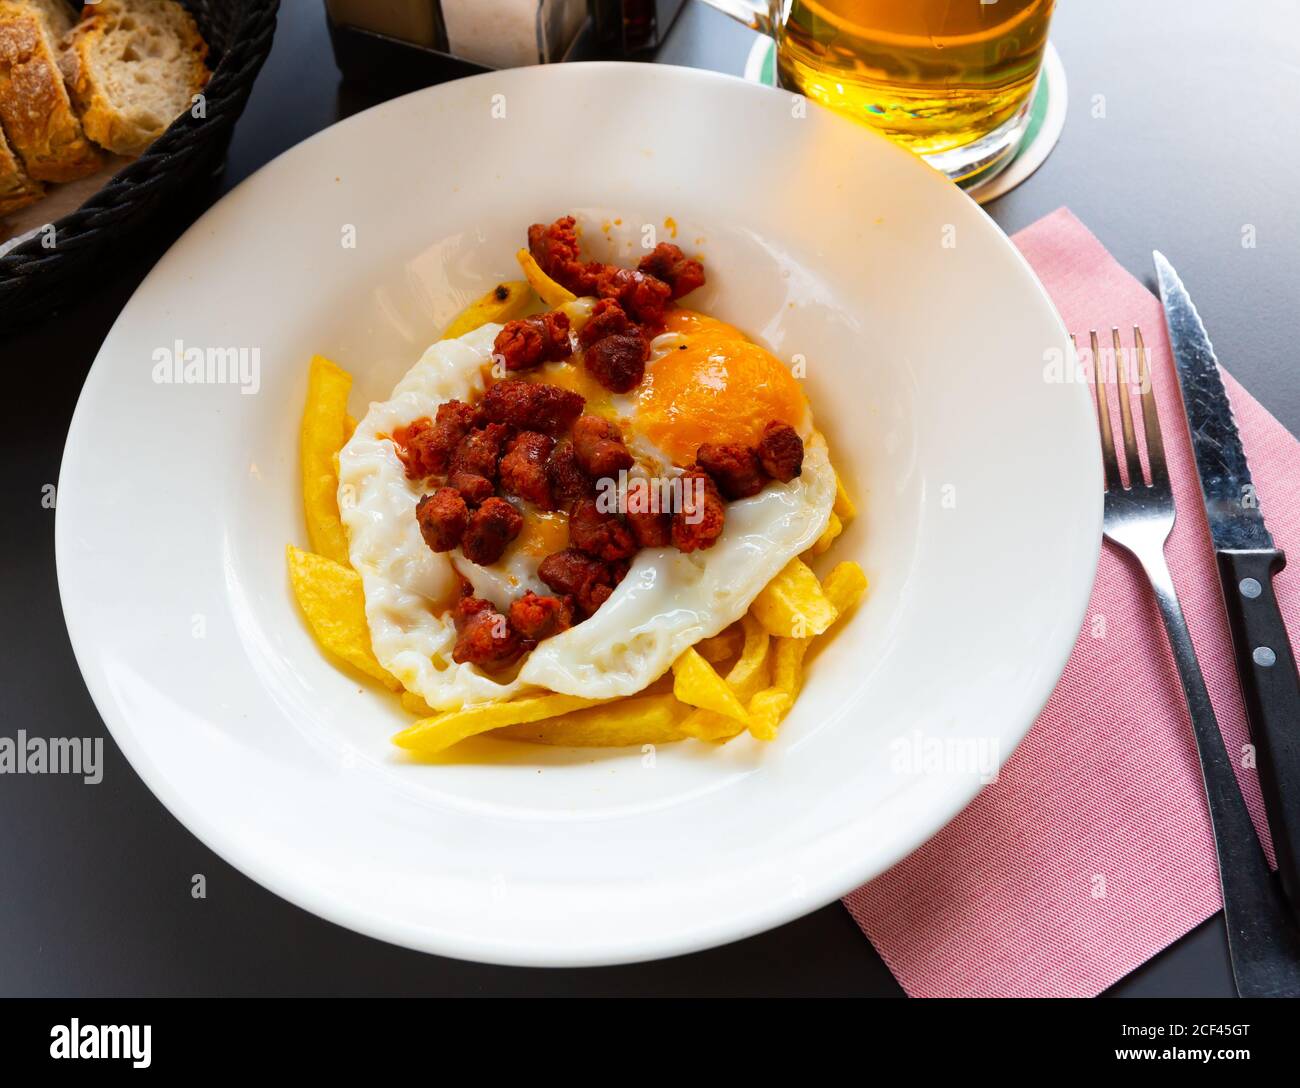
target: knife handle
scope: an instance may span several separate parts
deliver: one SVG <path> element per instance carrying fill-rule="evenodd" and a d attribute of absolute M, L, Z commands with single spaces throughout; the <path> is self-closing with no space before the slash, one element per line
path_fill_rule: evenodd
<path fill-rule="evenodd" d="M 1256 750 L 1258 772 L 1283 886 L 1294 910 L 1300 913 L 1300 684 L 1294 655 L 1273 589 L 1272 576 L 1286 566 L 1285 554 L 1278 550 L 1219 551 L 1217 555 L 1221 584 L 1236 657 L 1237 672 Z"/>

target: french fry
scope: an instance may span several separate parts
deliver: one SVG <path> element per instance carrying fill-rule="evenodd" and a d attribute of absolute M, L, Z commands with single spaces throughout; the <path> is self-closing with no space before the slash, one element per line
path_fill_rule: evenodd
<path fill-rule="evenodd" d="M 782 570 L 756 597 L 752 606 L 753 613 L 772 635 L 801 638 L 821 634 L 833 623 L 838 613 L 833 604 L 827 599 L 815 574 L 802 560 L 795 557 Z"/>
<path fill-rule="evenodd" d="M 516 258 L 529 284 L 539 297 L 552 309 L 575 300 L 577 296 L 549 277 L 540 267 L 527 249 L 522 248 L 516 253 Z"/>
<path fill-rule="evenodd" d="M 802 684 L 804 659 L 813 639 L 777 637 L 772 652 L 771 687 L 758 692 L 748 701 L 749 732 L 758 740 L 772 740 L 782 719 L 792 706 Z M 867 589 L 868 584 L 865 574 L 855 562 L 842 562 L 833 569 L 821 585 L 825 598 L 836 608 L 838 617 L 845 615 L 855 606 Z"/>
<path fill-rule="evenodd" d="M 741 620 L 744 641 L 739 658 L 726 675 L 725 681 L 742 704 L 768 683 L 768 654 L 771 638 L 760 622 L 748 612 Z M 743 724 L 734 719 L 710 710 L 696 709 L 686 719 L 682 726 L 683 731 L 697 739 L 717 741 L 731 738 L 744 730 Z"/>
<path fill-rule="evenodd" d="M 791 703 L 797 695 L 802 683 L 803 662 L 811 643 L 812 638 L 776 638 L 772 657 L 772 687 L 790 696 Z M 850 611 L 866 591 L 867 579 L 859 564 L 846 561 L 837 565 L 822 583 L 823 592 L 841 616 Z"/>
<path fill-rule="evenodd" d="M 759 690 L 765 686 L 768 680 L 768 658 L 771 641 L 770 635 L 756 617 L 748 613 L 741 620 L 745 638 L 740 658 L 727 675 L 726 681 L 742 702 L 747 701 Z"/>
<path fill-rule="evenodd" d="M 744 732 L 746 727 L 733 718 L 708 710 L 695 708 L 691 710 L 680 726 L 681 730 L 685 735 L 704 741 L 725 741 Z"/>
<path fill-rule="evenodd" d="M 756 739 L 764 741 L 774 740 L 781 720 L 792 705 L 792 699 L 789 694 L 774 688 L 769 688 L 756 693 L 749 703 L 750 724 L 749 731 Z"/>
<path fill-rule="evenodd" d="M 674 682 L 673 694 L 681 702 L 734 719 L 744 725 L 748 725 L 748 717 L 743 705 L 728 685 L 694 648 L 687 648 L 673 664 Z"/>
<path fill-rule="evenodd" d="M 575 747 L 616 747 L 667 743 L 683 739 L 686 735 L 681 726 L 690 710 L 670 694 L 648 695 L 641 694 L 534 722 L 511 725 L 496 730 L 493 735 L 531 743 Z"/>
<path fill-rule="evenodd" d="M 314 636 L 322 648 L 397 692 L 402 686 L 376 659 L 371 645 L 361 578 L 355 571 L 324 556 L 304 551 L 289 544 L 287 548 L 287 561 L 291 585 Z"/>
<path fill-rule="evenodd" d="M 637 695 L 531 722 L 504 726 L 492 731 L 492 735 L 538 744 L 575 747 L 612 747 L 666 743 L 683 739 L 686 735 L 680 726 L 691 710 L 659 685 L 652 685 L 649 689 Z M 401 693 L 401 705 L 409 712 L 421 718 L 435 716 L 424 699 L 412 691 Z"/>
<path fill-rule="evenodd" d="M 776 741 L 776 729 L 794 703 L 794 695 L 774 683 L 771 687 L 755 693 L 749 702 L 749 734 L 756 741 Z M 784 678 L 788 685 L 798 686 L 798 670 L 802 665 L 803 655 L 798 653 L 798 663 L 790 658 Z M 777 650 L 782 643 L 807 642 L 801 638 L 778 638 Z"/>
<path fill-rule="evenodd" d="M 841 615 L 851 610 L 860 600 L 868 588 L 868 579 L 860 566 L 856 562 L 846 561 L 835 565 L 822 584 L 823 591 Z"/>
<path fill-rule="evenodd" d="M 307 395 L 300 435 L 300 448 L 304 509 L 311 548 L 315 553 L 345 565 L 349 564 L 348 542 L 339 514 L 337 502 L 338 478 L 336 463 L 337 455 L 348 435 L 347 401 L 352 381 L 349 374 L 322 356 L 314 356 L 310 363 Z"/>
<path fill-rule="evenodd" d="M 398 746 L 425 755 L 435 754 L 469 737 L 508 726 L 534 722 L 596 705 L 598 700 L 558 694 L 545 694 L 502 702 L 475 704 L 422 719 L 392 737 L 392 742 Z"/>
<path fill-rule="evenodd" d="M 843 522 L 851 521 L 856 515 L 856 508 L 837 472 L 836 474 L 836 493 L 832 509 L 834 514 Z"/>
<path fill-rule="evenodd" d="M 705 660 L 712 664 L 729 659 L 740 652 L 743 641 L 743 633 L 733 626 L 725 629 L 717 635 L 702 640 L 694 647 Z"/>
<path fill-rule="evenodd" d="M 797 695 L 802 682 L 802 669 L 803 661 L 812 640 L 811 638 L 776 638 L 772 656 L 772 687 L 790 696 L 791 700 Z"/>
<path fill-rule="evenodd" d="M 525 281 L 504 281 L 470 304 L 449 324 L 443 334 L 442 339 L 453 339 L 464 335 L 488 323 L 504 323 L 512 319 L 520 317 L 532 302 L 533 294 L 529 283 Z"/>
<path fill-rule="evenodd" d="M 792 706 L 802 684 L 802 665 L 812 638 L 791 638 L 779 637 L 774 639 L 772 658 L 772 686 L 755 693 L 748 706 L 750 717 L 749 732 L 758 740 L 769 741 L 774 739 L 780 722 Z"/>
<path fill-rule="evenodd" d="M 843 530 L 843 523 L 837 514 L 832 510 L 829 517 L 826 529 L 813 545 L 810 550 L 813 555 L 821 555 L 828 551 Z"/>
<path fill-rule="evenodd" d="M 405 689 L 400 696 L 400 703 L 405 710 L 419 718 L 426 718 L 436 714 L 423 698 L 423 697 L 414 692 Z"/>

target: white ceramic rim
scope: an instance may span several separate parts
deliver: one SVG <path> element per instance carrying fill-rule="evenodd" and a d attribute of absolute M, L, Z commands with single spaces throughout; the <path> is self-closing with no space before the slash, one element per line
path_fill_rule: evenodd
<path fill-rule="evenodd" d="M 157 769 L 110 690 L 87 668 L 94 650 L 85 633 L 80 603 L 67 592 L 66 566 L 72 529 L 69 512 L 60 504 L 56 524 L 56 554 L 64 613 L 74 652 L 96 706 L 128 761 L 155 795 L 205 846 L 249 877 L 294 904 L 339 925 L 400 946 L 473 961 L 526 966 L 576 966 L 627 963 L 692 952 L 747 937 L 801 917 L 850 892 L 921 846 L 959 813 L 979 791 L 981 784 L 972 778 L 953 788 L 907 834 L 884 840 L 861 820 L 838 835 L 834 842 L 818 843 L 821 866 L 802 899 L 750 903 L 749 909 L 700 925 L 687 937 L 680 934 L 638 936 L 559 955 L 545 948 L 522 948 L 496 936 L 468 938 L 395 924 L 321 895 L 313 885 L 250 860 L 240 832 L 196 807 Z M 917 187 L 930 186 L 939 200 L 959 197 L 979 229 L 996 234 L 1018 264 L 1038 304 L 1054 316 L 1064 341 L 1069 339 L 1045 290 L 1024 258 L 987 215 L 939 174 L 915 160 Z M 1045 651 L 1039 683 L 1024 692 L 1023 705 L 1033 709 L 999 738 L 1010 743 L 1000 762 L 1009 758 L 1048 700 L 1073 648 L 1073 639 L 1063 638 Z M 1081 625 L 1091 593 L 1101 536 L 1100 455 L 1094 467 L 1097 488 L 1089 521 L 1095 541 L 1087 571 L 1074 572 L 1072 627 Z M 300 147 L 362 127 L 369 116 L 414 96 L 405 96 L 350 118 L 307 139 Z M 695 80 L 704 87 L 716 82 L 744 83 L 736 77 L 693 69 L 656 66 L 668 78 Z M 74 413 L 65 449 L 65 462 L 78 441 L 85 415 L 94 409 L 83 395 Z M 297 148 L 291 148 L 254 174 L 286 169 Z M 637 70 L 642 66 L 611 61 L 570 67 Z M 1080 385 L 1080 410 L 1092 414 L 1090 394 Z M 215 208 L 199 219 L 186 234 L 202 231 Z M 749 84 L 750 92 L 759 96 L 782 93 Z M 443 88 L 434 86 L 413 94 L 436 95 Z M 227 201 L 252 179 L 247 179 L 222 199 Z M 888 144 L 889 152 L 911 158 L 907 152 Z M 147 289 L 158 270 L 153 271 L 138 291 Z M 496 72 L 470 80 L 499 79 Z M 113 342 L 116 324 L 104 343 Z"/>

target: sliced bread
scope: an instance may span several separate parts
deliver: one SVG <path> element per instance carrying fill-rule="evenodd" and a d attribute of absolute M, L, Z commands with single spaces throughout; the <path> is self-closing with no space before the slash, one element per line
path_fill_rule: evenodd
<path fill-rule="evenodd" d="M 191 105 L 193 97 L 206 84 L 209 74 L 205 61 L 207 48 L 191 15 L 176 0 L 104 0 L 87 8 L 67 39 L 63 65 L 87 135 L 102 147 L 121 155 L 138 155 Z"/>
<path fill-rule="evenodd" d="M 0 132 L 0 216 L 6 215 L 25 207 L 34 202 L 42 196 L 44 189 L 41 183 L 31 179 L 10 147 L 2 132 Z"/>
<path fill-rule="evenodd" d="M 74 24 L 77 17 L 67 0 L 18 0 L 22 5 L 35 10 L 41 17 L 47 31 L 54 42 L 58 43 Z"/>
<path fill-rule="evenodd" d="M 0 0 L 0 122 L 11 147 L 20 157 L 31 179 L 60 182 L 74 180 L 93 172 L 100 164 L 99 155 L 86 139 L 73 108 L 59 67 L 57 45 L 52 31 L 63 25 L 59 9 L 49 0 Z"/>

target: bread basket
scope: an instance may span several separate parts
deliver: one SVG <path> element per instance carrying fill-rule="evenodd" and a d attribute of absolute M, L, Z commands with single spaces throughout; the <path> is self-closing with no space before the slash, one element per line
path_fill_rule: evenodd
<path fill-rule="evenodd" d="M 0 257 L 0 330 L 16 325 L 47 309 L 78 272 L 84 271 L 109 246 L 119 244 L 169 198 L 222 164 L 235 123 L 244 109 L 256 77 L 271 48 L 280 0 L 181 0 L 194 17 L 209 48 L 210 80 L 205 89 L 205 116 L 197 119 L 187 110 L 139 157 L 125 166 L 79 207 L 55 222 L 57 244 L 51 248 L 42 245 L 41 237 L 32 238 Z"/>

